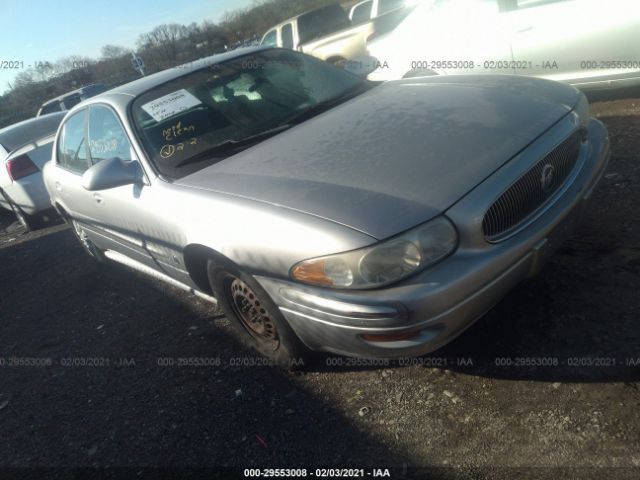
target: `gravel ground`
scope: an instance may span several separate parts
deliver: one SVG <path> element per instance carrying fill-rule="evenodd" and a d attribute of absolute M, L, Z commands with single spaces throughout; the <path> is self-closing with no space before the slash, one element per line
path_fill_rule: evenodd
<path fill-rule="evenodd" d="M 234 337 L 227 321 L 214 306 L 117 265 L 96 266 L 83 252 L 66 225 L 55 224 L 31 234 L 24 233 L 7 214 L 0 215 L 0 432 L 0 476 L 69 477 L 72 467 L 100 468 L 89 474 L 161 477 L 160 472 L 143 467 L 170 468 L 178 476 L 224 477 L 224 471 L 184 469 L 210 467 L 389 467 L 393 477 L 465 478 L 598 477 L 636 478 L 640 477 L 640 326 L 640 222 L 640 99 L 615 99 L 594 104 L 594 112 L 607 124 L 612 138 L 613 160 L 582 225 L 538 277 L 519 287 L 456 341 L 435 354 L 417 359 L 415 364 L 361 365 L 339 357 L 322 357 L 312 372 L 292 373 L 265 366 Z M 559 365 L 530 366 L 543 361 Z"/>

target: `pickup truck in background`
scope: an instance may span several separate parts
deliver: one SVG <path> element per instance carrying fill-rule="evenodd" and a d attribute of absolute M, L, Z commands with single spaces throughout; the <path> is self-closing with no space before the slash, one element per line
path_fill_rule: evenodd
<path fill-rule="evenodd" d="M 419 0 L 364 0 L 354 5 L 349 12 L 349 17 L 354 25 L 360 24 L 400 9 L 414 6 L 416 6 Z"/>
<path fill-rule="evenodd" d="M 347 60 L 367 55 L 366 44 L 368 38 L 383 32 L 378 30 L 389 31 L 399 24 L 412 9 L 403 7 L 405 3 L 396 1 L 401 6 L 394 9 L 383 15 L 388 21 L 379 21 L 383 17 L 369 19 L 356 23 L 351 20 L 348 13 L 338 4 L 331 4 L 324 7 L 309 11 L 289 19 L 270 29 L 262 38 L 261 45 L 293 49 L 316 57 L 338 66 L 344 66 Z"/>

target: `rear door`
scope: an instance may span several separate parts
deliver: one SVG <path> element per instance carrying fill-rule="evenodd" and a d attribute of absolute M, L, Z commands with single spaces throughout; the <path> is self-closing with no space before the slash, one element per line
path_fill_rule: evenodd
<path fill-rule="evenodd" d="M 87 207 L 101 223 L 99 233 L 104 237 L 102 241 L 106 248 L 115 250 L 149 266 L 156 267 L 153 258 L 153 249 L 148 247 L 155 241 L 150 235 L 148 210 L 145 206 L 151 194 L 149 185 L 125 185 L 119 187 L 93 192 L 87 192 L 89 197 Z M 118 158 L 127 162 L 139 162 L 136 154 L 116 112 L 106 105 L 94 104 L 89 107 L 86 136 L 91 164 L 94 165 L 107 159 Z"/>
<path fill-rule="evenodd" d="M 636 77 L 640 75 L 640 5 L 637 0 L 610 0 L 605 2 L 601 0 L 511 0 L 507 5 L 507 10 L 504 14 L 513 33 L 512 42 L 514 60 L 530 62 L 530 68 L 524 73 L 572 83 L 585 83 Z"/>
<path fill-rule="evenodd" d="M 106 250 L 114 250 L 149 266 L 155 265 L 136 222 L 140 217 L 140 204 L 143 200 L 142 191 L 144 187 L 137 185 L 129 185 L 97 192 L 86 191 L 82 186 L 82 176 L 90 167 L 107 158 L 118 157 L 126 161 L 137 161 L 128 139 L 115 113 L 107 106 L 93 106 L 76 113 L 65 121 L 59 138 L 56 162 L 52 167 L 52 188 L 69 215 L 83 227 L 91 240 L 100 248 Z"/>
<path fill-rule="evenodd" d="M 52 197 L 56 202 L 61 204 L 68 214 L 80 223 L 88 225 L 95 224 L 97 220 L 86 207 L 89 197 L 88 193 L 81 186 L 81 176 L 91 165 L 85 138 L 85 132 L 87 109 L 82 109 L 66 119 L 62 127 L 59 139 L 57 144 L 56 161 L 52 164 L 50 169 L 51 177 L 48 181 L 48 187 Z"/>

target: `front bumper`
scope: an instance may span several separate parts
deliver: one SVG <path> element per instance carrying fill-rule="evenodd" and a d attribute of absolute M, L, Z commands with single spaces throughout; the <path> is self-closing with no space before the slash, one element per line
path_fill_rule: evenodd
<path fill-rule="evenodd" d="M 310 349 L 360 357 L 389 357 L 416 356 L 436 350 L 456 337 L 490 309 L 517 284 L 536 273 L 578 223 L 593 190 L 604 173 L 610 156 L 609 140 L 605 127 L 593 118 L 588 125 L 588 141 L 582 144 L 579 158 L 570 177 L 540 212 L 512 237 L 498 243 L 489 243 L 482 237 L 480 226 L 489 198 L 503 191 L 509 180 L 517 178 L 577 127 L 575 115 L 569 115 L 517 157 L 509 162 L 448 210 L 446 214 L 459 228 L 460 244 L 456 252 L 440 263 L 400 283 L 377 290 L 359 291 L 332 290 L 304 286 L 294 282 L 266 277 L 256 277 L 278 306 L 294 331 Z M 363 339 L 361 335 L 383 335 L 416 331 L 418 335 L 408 339 L 391 341 L 371 341 Z"/>

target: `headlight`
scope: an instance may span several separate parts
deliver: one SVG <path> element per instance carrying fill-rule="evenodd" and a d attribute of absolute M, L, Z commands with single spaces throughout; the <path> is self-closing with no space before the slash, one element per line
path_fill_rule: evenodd
<path fill-rule="evenodd" d="M 451 222 L 443 216 L 433 220 L 393 238 L 365 248 L 349 252 L 302 261 L 292 267 L 290 274 L 293 279 L 307 284 L 338 288 L 365 289 L 389 284 L 436 263 L 455 250 L 458 240 L 457 233 Z"/>
<path fill-rule="evenodd" d="M 578 116 L 580 120 L 580 124 L 582 128 L 587 129 L 591 117 L 590 110 L 590 106 L 587 98 L 584 93 L 581 93 L 579 100 L 574 109 Z"/>

